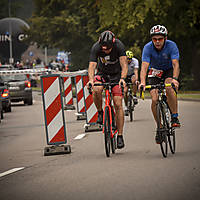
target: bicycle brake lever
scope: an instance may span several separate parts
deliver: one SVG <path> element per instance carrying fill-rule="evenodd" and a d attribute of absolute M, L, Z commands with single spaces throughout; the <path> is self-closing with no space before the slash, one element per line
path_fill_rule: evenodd
<path fill-rule="evenodd" d="M 176 95 L 177 95 L 176 87 L 175 87 L 174 83 L 171 83 L 172 88 L 173 88 Z"/>
<path fill-rule="evenodd" d="M 140 90 L 140 99 L 141 97 L 144 101 L 144 96 L 143 91 L 144 87 L 145 86 L 141 85 Z"/>

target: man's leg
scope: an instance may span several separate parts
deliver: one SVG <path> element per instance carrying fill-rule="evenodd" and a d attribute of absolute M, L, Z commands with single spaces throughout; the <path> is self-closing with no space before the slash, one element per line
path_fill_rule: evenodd
<path fill-rule="evenodd" d="M 151 108 L 155 122 L 157 123 L 157 117 L 156 106 L 158 98 L 158 91 L 155 89 L 154 89 L 150 91 L 150 93 L 152 101 Z"/>
<path fill-rule="evenodd" d="M 102 96 L 103 86 L 94 86 L 93 89 L 93 100 L 96 107 L 98 111 L 102 111 Z M 97 83 L 101 83 L 99 82 L 94 82 Z"/>
<path fill-rule="evenodd" d="M 115 108 L 116 116 L 116 122 L 118 131 L 117 146 L 119 148 L 123 148 L 124 146 L 123 134 L 124 120 L 124 115 L 122 103 L 122 98 L 124 97 L 120 96 L 114 96 L 113 99 Z"/>
<path fill-rule="evenodd" d="M 136 97 L 137 90 L 136 79 L 134 74 L 132 77 L 133 91 L 133 95 Z"/>
<path fill-rule="evenodd" d="M 114 96 L 113 99 L 115 108 L 116 116 L 116 122 L 118 130 L 118 135 L 122 135 L 123 134 L 124 118 L 124 114 L 122 104 L 122 97 L 120 96 Z"/>
<path fill-rule="evenodd" d="M 157 125 L 157 117 L 160 117 L 158 116 L 157 116 L 157 112 L 156 107 L 158 99 L 158 93 L 157 89 L 154 89 L 150 91 L 151 96 L 152 100 L 152 102 L 151 107 L 154 119 Z M 155 139 L 156 143 L 159 144 L 161 143 L 163 138 L 161 136 L 160 131 L 162 130 L 158 129 L 157 128 Z M 160 124 L 160 129 L 162 126 L 162 124 Z"/>
<path fill-rule="evenodd" d="M 172 126 L 176 127 L 180 127 L 180 123 L 178 119 L 178 107 L 177 94 L 176 96 L 174 89 L 172 87 L 168 87 L 166 88 L 167 98 L 168 104 L 171 110 L 172 114 Z M 172 78 L 167 78 L 165 81 L 165 83 L 170 83 L 172 82 Z"/>
<path fill-rule="evenodd" d="M 98 118 L 97 123 L 99 124 L 103 124 L 103 117 L 102 102 L 102 96 L 103 86 L 94 86 L 93 89 L 93 100 L 98 112 Z M 97 83 L 102 83 L 100 82 L 94 82 Z"/>
<path fill-rule="evenodd" d="M 137 93 L 137 88 L 135 75 L 133 75 L 131 80 L 133 85 L 133 100 L 135 105 L 138 104 L 138 101 L 136 93 Z"/>

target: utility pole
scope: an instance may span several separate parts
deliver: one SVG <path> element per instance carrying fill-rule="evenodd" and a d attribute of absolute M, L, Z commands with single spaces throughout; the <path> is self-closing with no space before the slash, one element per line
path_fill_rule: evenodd
<path fill-rule="evenodd" d="M 47 47 L 45 47 L 45 64 L 47 67 L 48 63 L 47 50 Z"/>
<path fill-rule="evenodd" d="M 10 38 L 9 42 L 9 46 L 10 54 L 9 63 L 12 64 L 14 63 L 13 55 L 12 52 L 13 54 L 12 45 L 12 32 L 11 21 L 9 21 L 9 37 L 10 35 L 9 39 Z M 8 5 L 9 19 L 11 16 L 11 4 L 10 0 L 9 0 Z"/>

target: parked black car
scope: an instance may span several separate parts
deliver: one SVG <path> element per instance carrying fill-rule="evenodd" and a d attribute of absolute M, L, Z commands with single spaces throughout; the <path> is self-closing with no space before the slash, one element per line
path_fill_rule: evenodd
<path fill-rule="evenodd" d="M 7 112 L 11 112 L 11 101 L 10 94 L 8 86 L 4 83 L 3 76 L 0 76 L 0 97 L 2 101 L 2 105 L 3 111 Z"/>
<path fill-rule="evenodd" d="M 35 75 L 31 75 L 30 74 L 29 79 L 31 83 L 31 87 L 37 87 L 37 83 L 36 76 Z"/>
<path fill-rule="evenodd" d="M 2 76 L 3 78 L 4 83 L 8 86 L 10 93 L 11 102 L 15 102 L 24 101 L 24 104 L 32 105 L 33 103 L 32 92 L 31 83 L 25 74 L 14 74 L 10 75 Z"/>

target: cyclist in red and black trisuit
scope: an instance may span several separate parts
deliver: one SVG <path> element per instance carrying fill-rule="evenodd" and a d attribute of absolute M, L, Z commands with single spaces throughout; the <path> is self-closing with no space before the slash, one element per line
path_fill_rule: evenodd
<path fill-rule="evenodd" d="M 98 41 L 92 46 L 89 61 L 89 65 L 88 72 L 89 80 L 88 85 L 91 83 L 93 87 L 93 99 L 98 111 L 98 118 L 97 123 L 103 124 L 102 96 L 103 86 L 93 86 L 94 82 L 96 83 L 107 82 L 109 76 L 111 83 L 119 83 L 112 87 L 112 91 L 113 99 L 114 104 L 116 113 L 116 122 L 118 131 L 117 142 L 117 148 L 124 148 L 123 132 L 124 120 L 124 115 L 122 103 L 122 92 L 120 86 L 122 82 L 124 87 L 126 86 L 125 79 L 127 75 L 128 67 L 126 53 L 125 48 L 122 42 L 118 39 L 116 39 L 114 34 L 110 31 L 104 31 L 100 36 Z M 94 73 L 97 68 L 97 74 Z M 96 66 L 98 62 L 98 67 Z"/>

